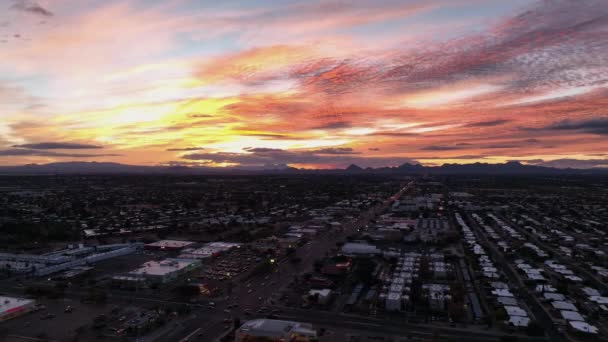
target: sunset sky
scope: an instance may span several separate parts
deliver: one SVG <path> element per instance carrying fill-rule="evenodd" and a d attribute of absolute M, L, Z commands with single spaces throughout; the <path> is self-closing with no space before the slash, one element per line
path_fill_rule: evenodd
<path fill-rule="evenodd" d="M 563 0 L 547 1 L 513 0 L 288 1 L 122 0 L 0 0 L 0 166 L 65 161 L 103 161 L 147 165 L 335 168 L 355 163 L 363 167 L 395 166 L 409 161 L 425 164 L 521 161 L 530 164 L 563 167 L 608 167 L 608 0 Z"/>

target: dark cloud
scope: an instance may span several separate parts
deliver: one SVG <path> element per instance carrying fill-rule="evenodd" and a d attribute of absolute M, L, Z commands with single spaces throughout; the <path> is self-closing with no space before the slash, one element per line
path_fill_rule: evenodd
<path fill-rule="evenodd" d="M 348 128 L 352 127 L 352 123 L 343 121 L 339 121 L 337 122 L 332 122 L 317 126 L 312 127 L 312 129 L 337 129 Z"/>
<path fill-rule="evenodd" d="M 601 168 L 606 168 L 608 171 L 608 159 L 596 159 L 584 160 L 564 158 L 565 159 L 558 159 L 549 161 L 545 161 L 541 159 L 537 160 L 529 161 L 524 162 L 540 166 L 559 168 L 573 168 L 578 169 Z"/>
<path fill-rule="evenodd" d="M 462 142 L 463 143 L 457 143 L 453 145 L 431 145 L 420 148 L 420 150 L 427 151 L 451 151 L 456 150 L 479 149 L 506 149 L 519 148 L 527 146 L 534 144 L 540 143 L 540 141 L 534 138 L 530 138 L 530 139 L 511 141 L 500 142 L 475 145 L 474 144 Z M 551 148 L 555 146 L 545 146 L 545 148 Z"/>
<path fill-rule="evenodd" d="M 368 148 L 369 151 L 380 151 L 380 148 Z"/>
<path fill-rule="evenodd" d="M 417 136 L 420 134 L 408 132 L 388 131 L 378 131 L 380 132 L 375 132 L 367 135 L 372 136 L 381 136 L 400 137 L 406 137 Z"/>
<path fill-rule="evenodd" d="M 427 151 L 447 151 L 464 149 L 463 147 L 452 145 L 431 145 L 420 148 L 420 150 Z"/>
<path fill-rule="evenodd" d="M 35 149 L 43 150 L 66 149 L 100 149 L 104 147 L 97 145 L 75 143 L 55 142 L 42 142 L 40 143 L 31 143 L 27 144 L 13 145 L 12 147 L 20 148 Z"/>
<path fill-rule="evenodd" d="M 497 126 L 505 124 L 509 122 L 511 122 L 511 120 L 505 119 L 496 119 L 498 120 L 486 121 L 471 123 L 464 126 L 467 127 L 490 127 Z"/>
<path fill-rule="evenodd" d="M 322 150 L 312 151 L 295 151 L 265 148 L 249 148 L 246 153 L 229 153 L 225 152 L 209 153 L 193 153 L 182 156 L 183 159 L 190 161 L 194 160 L 202 162 L 215 163 L 233 163 L 245 167 L 264 167 L 280 165 L 306 164 L 329 165 L 343 167 L 353 164 L 372 167 L 393 166 L 399 165 L 406 162 L 413 163 L 418 163 L 410 158 L 401 158 L 397 157 L 393 158 L 367 157 L 355 155 L 351 153 L 325 154 L 318 152 Z"/>
<path fill-rule="evenodd" d="M 202 150 L 205 148 L 199 147 L 187 147 L 183 148 L 170 148 L 165 151 L 195 151 Z"/>
<path fill-rule="evenodd" d="M 541 129 L 557 130 L 562 131 L 573 131 L 581 133 L 588 133 L 602 135 L 608 135 L 608 116 L 603 118 L 597 118 L 577 121 L 568 119 L 553 124 Z"/>
<path fill-rule="evenodd" d="M 203 114 L 197 113 L 195 114 L 189 114 L 188 117 L 193 118 L 212 118 L 216 116 L 208 114 Z"/>
<path fill-rule="evenodd" d="M 122 156 L 119 154 L 91 154 L 69 153 L 65 153 L 42 150 L 24 149 L 18 148 L 20 149 L 10 149 L 0 150 L 0 157 L 11 156 L 30 156 L 53 157 L 59 157 L 82 158 L 103 157 L 107 157 Z"/>
<path fill-rule="evenodd" d="M 478 155 L 460 155 L 458 156 L 451 156 L 441 157 L 437 156 L 417 157 L 417 159 L 421 160 L 446 159 L 461 159 L 465 160 L 476 159 L 486 159 L 487 157 L 488 156 Z"/>
<path fill-rule="evenodd" d="M 332 147 L 334 148 L 329 148 L 319 149 L 311 151 L 312 153 L 319 154 L 330 154 L 339 155 L 356 154 L 360 154 L 360 152 L 355 152 L 352 148 L 344 147 Z"/>
<path fill-rule="evenodd" d="M 10 8 L 14 10 L 25 12 L 41 16 L 48 17 L 53 16 L 53 13 L 47 9 L 41 6 L 37 3 L 33 1 L 27 0 L 13 0 L 13 4 Z"/>
<path fill-rule="evenodd" d="M 242 149 L 246 150 L 247 152 L 256 153 L 270 153 L 281 152 L 285 152 L 285 150 L 272 148 L 258 148 L 246 147 Z"/>
<path fill-rule="evenodd" d="M 505 149 L 518 148 L 522 145 L 510 143 L 506 143 L 504 144 L 491 144 L 481 148 L 494 149 Z"/>

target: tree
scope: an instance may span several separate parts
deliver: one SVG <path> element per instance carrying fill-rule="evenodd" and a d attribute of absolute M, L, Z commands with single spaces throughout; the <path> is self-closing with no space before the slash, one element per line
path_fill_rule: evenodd
<path fill-rule="evenodd" d="M 376 263 L 370 259 L 361 259 L 357 264 L 355 272 L 355 278 L 359 281 L 365 283 L 370 283 L 373 279 L 373 273 L 376 267 Z"/>
<path fill-rule="evenodd" d="M 526 333 L 530 336 L 543 336 L 544 334 L 544 330 L 542 326 L 537 322 L 536 321 L 532 321 L 526 328 Z"/>
<path fill-rule="evenodd" d="M 178 295 L 185 298 L 189 298 L 194 297 L 200 294 L 200 289 L 198 286 L 189 284 L 183 284 L 176 287 L 175 290 Z"/>

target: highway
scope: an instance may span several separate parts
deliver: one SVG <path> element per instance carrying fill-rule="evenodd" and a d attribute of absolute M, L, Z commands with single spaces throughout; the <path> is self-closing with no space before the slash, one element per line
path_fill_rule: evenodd
<path fill-rule="evenodd" d="M 256 312 L 263 306 L 269 307 L 274 304 L 274 298 L 293 280 L 294 276 L 313 271 L 314 261 L 323 257 L 335 247 L 337 242 L 345 240 L 347 236 L 366 225 L 379 214 L 383 212 L 397 199 L 412 187 L 413 181 L 380 204 L 364 212 L 355 221 L 343 224 L 343 229 L 339 231 L 326 232 L 319 235 L 312 241 L 297 249 L 296 254 L 302 260 L 296 266 L 285 259 L 279 262 L 271 273 L 267 275 L 262 275 L 251 278 L 244 283 L 238 284 L 233 287 L 232 296 L 225 301 L 217 302 L 216 307 L 212 312 L 205 312 L 201 313 L 200 319 L 195 319 L 166 333 L 171 335 L 170 337 L 166 335 L 157 336 L 156 341 L 164 341 L 171 340 L 184 342 L 189 340 L 202 341 L 215 341 L 227 328 L 224 320 L 232 318 L 239 318 L 241 322 L 264 315 Z M 244 314 L 246 309 L 250 311 L 251 315 Z M 238 304 L 237 307 L 228 308 L 228 306 Z M 175 332 L 179 327 L 179 333 Z M 193 335 L 194 330 L 198 332 Z"/>

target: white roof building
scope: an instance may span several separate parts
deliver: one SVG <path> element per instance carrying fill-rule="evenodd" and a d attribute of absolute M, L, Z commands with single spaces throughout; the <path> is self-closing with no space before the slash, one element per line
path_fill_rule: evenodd
<path fill-rule="evenodd" d="M 28 312 L 34 307 L 35 301 L 30 299 L 18 298 L 12 297 L 0 296 L 0 322 L 19 316 Z"/>
<path fill-rule="evenodd" d="M 608 297 L 598 296 L 590 296 L 589 299 L 590 300 L 599 304 L 604 304 L 604 305 L 608 304 Z"/>
<path fill-rule="evenodd" d="M 496 290 L 492 290 L 491 293 L 498 297 L 514 297 L 514 295 L 507 289 L 494 289 Z"/>
<path fill-rule="evenodd" d="M 591 334 L 598 334 L 598 328 L 585 322 L 577 321 L 569 321 L 568 323 L 573 330 L 580 332 Z"/>
<path fill-rule="evenodd" d="M 138 268 L 130 272 L 129 275 L 143 277 L 152 280 L 164 283 L 173 279 L 180 275 L 200 266 L 200 261 L 192 259 L 167 258 L 161 261 L 150 261 L 143 264 Z"/>
<path fill-rule="evenodd" d="M 381 252 L 376 246 L 365 243 L 359 243 L 351 242 L 349 243 L 345 243 L 342 248 L 342 253 L 349 255 L 371 255 L 380 254 Z"/>
<path fill-rule="evenodd" d="M 561 309 L 560 313 L 563 319 L 567 320 L 568 321 L 585 321 L 581 314 L 576 311 L 562 310 Z"/>
<path fill-rule="evenodd" d="M 284 340 L 289 341 L 293 340 L 302 341 L 316 340 L 317 336 L 317 333 L 310 324 L 288 321 L 265 319 L 256 319 L 245 322 L 235 333 L 235 341 L 239 342 L 254 338 L 267 338 L 273 340 Z"/>
<path fill-rule="evenodd" d="M 528 326 L 530 322 L 530 318 L 521 316 L 511 316 L 508 321 L 508 323 L 516 327 L 526 327 Z"/>
<path fill-rule="evenodd" d="M 575 305 L 569 302 L 565 301 L 555 301 L 551 302 L 551 304 L 555 309 L 559 310 L 578 311 L 578 310 Z"/>
<path fill-rule="evenodd" d="M 587 296 L 599 296 L 601 295 L 599 291 L 596 289 L 589 287 L 583 287 L 582 290 Z"/>
<path fill-rule="evenodd" d="M 557 293 L 545 292 L 544 294 L 543 292 L 543 296 L 546 300 L 553 301 L 561 301 L 565 300 L 565 296 L 563 294 Z"/>
<path fill-rule="evenodd" d="M 509 316 L 513 316 L 528 317 L 527 312 L 520 307 L 518 306 L 504 306 L 505 311 L 506 311 Z"/>
<path fill-rule="evenodd" d="M 144 248 L 153 249 L 174 249 L 172 250 L 180 249 L 184 248 L 193 244 L 195 243 L 191 241 L 173 240 L 161 240 L 155 242 L 144 245 Z"/>

